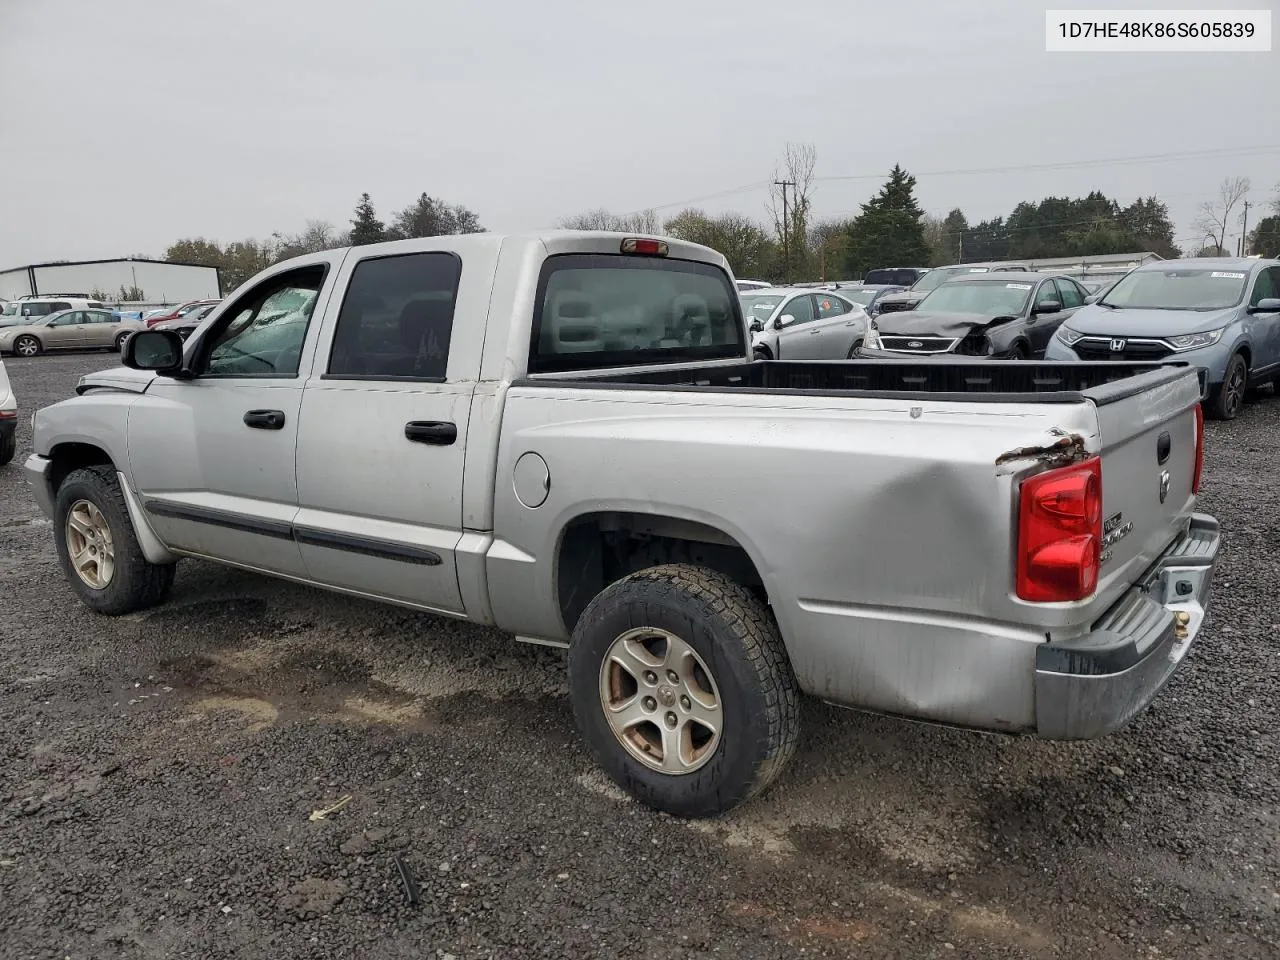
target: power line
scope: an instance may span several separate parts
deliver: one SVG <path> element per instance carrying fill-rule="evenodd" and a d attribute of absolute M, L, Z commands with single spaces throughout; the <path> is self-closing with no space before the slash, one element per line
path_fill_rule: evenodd
<path fill-rule="evenodd" d="M 1133 156 L 1114 158 L 1058 162 L 1042 164 L 1027 164 L 998 167 L 929 171 L 912 174 L 917 180 L 924 177 L 994 174 L 1033 171 L 1076 169 L 1099 166 L 1182 161 L 1200 159 L 1224 159 L 1232 157 L 1260 156 L 1280 153 L 1280 144 L 1273 144 Z M 771 181 L 762 180 L 702 196 L 645 207 L 623 215 L 634 216 L 647 212 L 687 206 L 767 188 Z M 813 178 L 815 182 L 823 182 L 888 179 L 889 173 L 834 175 Z"/>
<path fill-rule="evenodd" d="M 1090 160 L 1066 161 L 1042 164 L 1027 164 L 997 167 L 928 171 L 910 174 L 918 179 L 924 177 L 989 174 L 1044 170 L 1074 169 L 1095 166 L 1153 162 L 1168 162 L 1198 159 L 1224 158 L 1234 156 L 1266 155 L 1280 152 L 1280 145 L 1260 145 L 1248 147 L 1228 148 Z M 888 178 L 887 174 L 862 174 L 815 177 L 815 181 L 831 181 L 881 179 Z"/>

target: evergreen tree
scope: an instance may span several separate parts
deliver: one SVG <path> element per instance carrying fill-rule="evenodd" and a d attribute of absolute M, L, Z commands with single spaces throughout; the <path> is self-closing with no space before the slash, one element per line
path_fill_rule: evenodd
<path fill-rule="evenodd" d="M 848 276 L 860 276 L 877 267 L 927 265 L 931 259 L 931 252 L 925 237 L 922 210 L 914 196 L 916 179 L 896 164 L 888 180 L 877 195 L 862 206 L 861 212 L 850 226 L 846 266 Z"/>
<path fill-rule="evenodd" d="M 1263 218 L 1254 229 L 1250 231 L 1247 252 L 1251 255 L 1256 254 L 1268 257 L 1280 257 L 1280 215 L 1274 215 Z"/>
<path fill-rule="evenodd" d="M 381 242 L 386 239 L 386 231 L 384 223 L 377 218 L 369 193 L 365 192 L 361 196 L 360 201 L 355 209 L 355 216 L 352 220 L 352 229 L 350 235 L 350 244 L 355 245 L 361 245 Z"/>

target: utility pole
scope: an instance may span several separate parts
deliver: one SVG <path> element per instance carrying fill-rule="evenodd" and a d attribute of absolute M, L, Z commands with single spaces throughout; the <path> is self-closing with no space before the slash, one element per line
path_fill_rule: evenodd
<path fill-rule="evenodd" d="M 963 229 L 959 229 L 958 233 L 957 265 L 963 263 Z"/>
<path fill-rule="evenodd" d="M 783 210 L 783 230 L 784 264 L 784 283 L 790 283 L 789 236 L 790 228 L 788 198 L 788 187 L 794 188 L 796 185 L 794 181 L 775 181 L 775 185 L 781 186 L 782 190 Z"/>
<path fill-rule="evenodd" d="M 1249 202 L 1246 198 L 1243 205 L 1242 226 L 1242 233 L 1239 251 L 1239 255 L 1243 257 L 1246 253 L 1246 246 L 1248 233 L 1247 228 L 1249 206 Z"/>

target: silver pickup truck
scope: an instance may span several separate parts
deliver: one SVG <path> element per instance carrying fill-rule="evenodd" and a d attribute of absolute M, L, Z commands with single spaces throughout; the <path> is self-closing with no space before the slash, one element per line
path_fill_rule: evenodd
<path fill-rule="evenodd" d="M 185 343 L 172 331 L 135 332 L 123 350 L 124 367 L 84 377 L 75 397 L 38 411 L 26 478 L 54 528 L 58 554 L 72 590 L 95 611 L 116 616 L 163 601 L 180 557 L 201 558 L 503 629 L 523 640 L 566 647 L 572 706 L 591 755 L 642 802 L 684 816 L 712 815 L 757 794 L 779 774 L 798 744 L 800 692 L 842 705 L 973 728 L 1064 738 L 1099 737 L 1125 724 L 1155 696 L 1200 631 L 1220 534 L 1214 519 L 1194 512 L 1203 456 L 1198 380 L 1191 367 L 1109 363 L 754 362 L 734 280 L 722 255 L 678 240 L 571 232 L 534 236 L 449 236 L 328 251 L 277 264 L 236 290 Z"/>

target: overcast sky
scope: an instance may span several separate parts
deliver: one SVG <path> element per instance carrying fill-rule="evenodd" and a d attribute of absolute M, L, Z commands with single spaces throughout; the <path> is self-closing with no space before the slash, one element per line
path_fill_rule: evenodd
<path fill-rule="evenodd" d="M 932 213 L 960 206 L 971 221 L 1007 213 L 1016 202 L 1098 189 L 1123 202 L 1154 192 L 1169 204 L 1179 240 L 1192 242 L 1194 210 L 1228 174 L 1252 177 L 1254 202 L 1270 201 L 1280 177 L 1280 54 L 1051 54 L 1044 52 L 1044 6 L 1022 0 L 853 2 L 846 0 L 646 0 L 642 2 L 462 0 L 0 0 L 0 268 L 47 260 L 162 254 L 170 240 L 191 235 L 226 240 L 300 230 L 309 218 L 346 226 L 359 193 L 368 190 L 384 219 L 422 192 L 471 207 L 493 231 L 539 229 L 586 208 L 678 210 L 680 202 L 767 181 L 788 140 L 815 145 L 818 177 L 866 177 L 818 182 L 814 197 L 818 215 L 853 214 L 896 161 L 918 175 L 921 204 Z M 960 175 L 945 172 L 1261 146 L 1251 155 Z M 701 205 L 764 217 L 766 193 L 762 186 Z M 1092 1 L 1092 8 L 1274 6 L 1275 0 L 1199 0 L 1195 4 Z"/>

